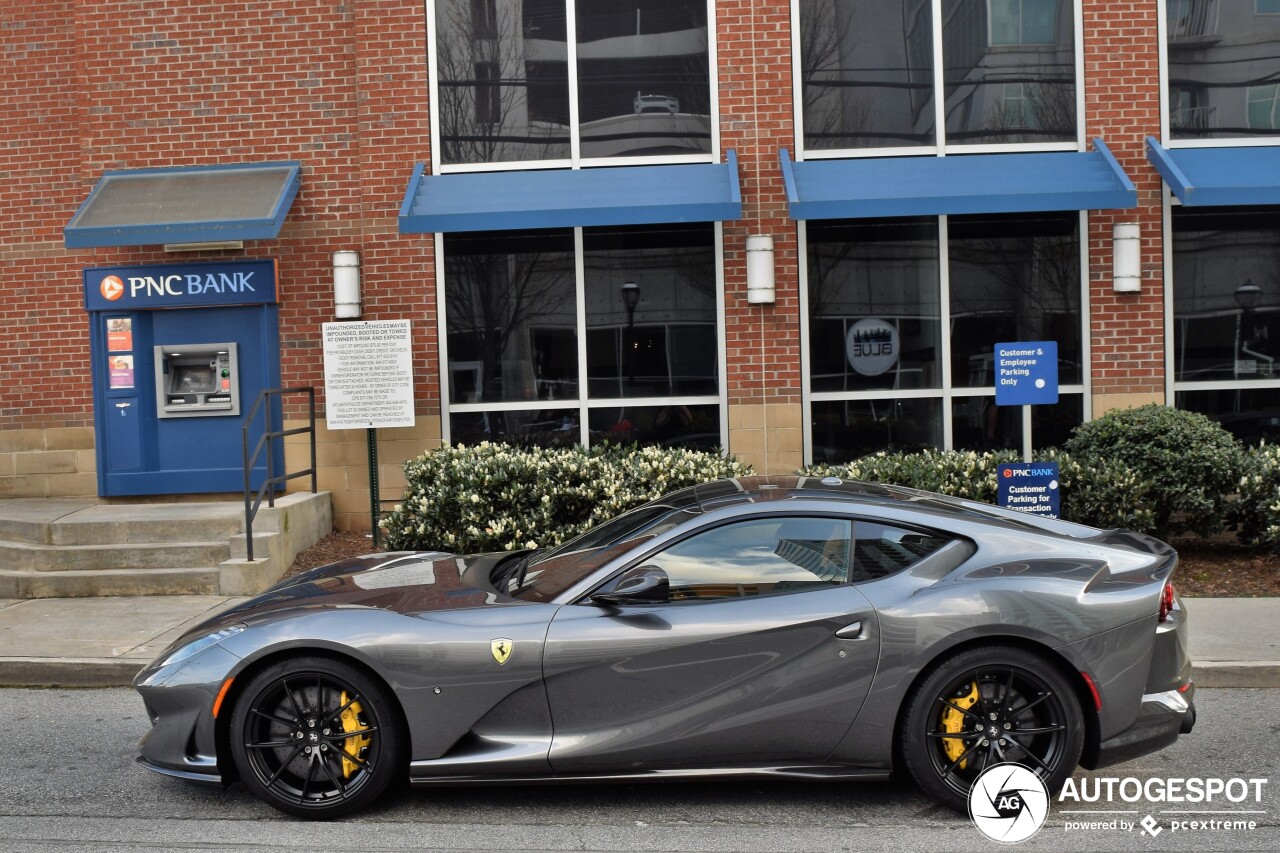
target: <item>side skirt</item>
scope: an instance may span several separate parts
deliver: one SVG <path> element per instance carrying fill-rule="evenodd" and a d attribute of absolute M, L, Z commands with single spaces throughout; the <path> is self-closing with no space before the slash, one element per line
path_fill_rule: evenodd
<path fill-rule="evenodd" d="M 789 766 L 767 767 L 670 769 L 620 773 L 544 775 L 453 775 L 447 776 L 429 775 L 431 762 L 413 762 L 410 766 L 410 783 L 414 786 L 532 784 L 546 784 L 592 782 L 615 782 L 622 783 L 676 781 L 686 781 L 711 778 L 732 779 L 766 778 L 805 779 L 816 781 L 845 779 L 854 780 L 881 780 L 889 778 L 890 772 L 836 765 L 826 766 Z"/>

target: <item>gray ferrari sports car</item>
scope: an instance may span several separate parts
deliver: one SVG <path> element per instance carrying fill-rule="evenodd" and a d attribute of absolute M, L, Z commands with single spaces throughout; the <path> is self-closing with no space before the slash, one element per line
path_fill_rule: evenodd
<path fill-rule="evenodd" d="M 1124 530 L 1104 531 L 914 490 L 828 478 L 764 477 L 719 481 L 682 490 L 628 512 L 555 549 L 470 556 L 405 552 L 357 558 L 302 573 L 192 630 L 135 680 L 153 726 L 139 746 L 144 767 L 187 780 L 226 784 L 238 779 L 272 806 L 296 816 L 331 817 L 365 806 L 398 779 L 421 785 L 743 776 L 870 779 L 904 767 L 930 796 L 963 812 L 973 780 L 990 764 L 1015 761 L 1032 769 L 1055 791 L 1079 765 L 1096 768 L 1163 748 L 1195 723 L 1185 612 L 1170 583 L 1177 554 L 1161 541 Z"/>

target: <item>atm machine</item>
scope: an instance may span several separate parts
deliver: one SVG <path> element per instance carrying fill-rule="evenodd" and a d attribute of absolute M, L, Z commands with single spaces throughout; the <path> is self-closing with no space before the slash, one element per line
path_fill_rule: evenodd
<path fill-rule="evenodd" d="M 101 496 L 239 492 L 244 489 L 242 428 L 248 413 L 262 390 L 280 387 L 278 315 L 275 263 L 270 260 L 84 270 L 86 306 L 89 313 L 99 491 Z M 261 411 L 251 424 L 250 451 L 256 445 L 266 425 Z M 251 488 L 258 489 L 267 474 L 264 460 L 260 459 L 251 475 Z M 283 472 L 283 447 L 277 444 L 274 455 L 277 476 Z M 281 423 L 278 399 L 271 410 L 273 426 Z"/>

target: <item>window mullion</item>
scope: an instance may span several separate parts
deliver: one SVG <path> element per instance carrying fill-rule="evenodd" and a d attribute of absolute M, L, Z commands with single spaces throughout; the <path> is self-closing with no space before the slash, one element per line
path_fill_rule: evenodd
<path fill-rule="evenodd" d="M 584 229 L 577 226 L 574 230 L 575 256 L 574 266 L 575 282 L 577 346 L 577 358 L 578 368 L 580 444 L 585 447 L 589 445 L 589 413 L 588 409 L 589 397 L 585 284 Z"/>
<path fill-rule="evenodd" d="M 939 308 L 941 333 L 940 338 L 941 351 L 939 360 L 941 372 L 943 440 L 943 449 L 950 450 L 954 448 L 953 433 L 951 346 L 952 333 L 950 304 L 949 245 L 948 217 L 944 215 L 938 218 L 938 246 Z"/>
<path fill-rule="evenodd" d="M 945 75 L 943 51 L 943 27 L 942 0 L 932 0 L 933 40 L 933 68 L 935 141 L 938 156 L 943 156 L 946 143 L 946 132 Z"/>
<path fill-rule="evenodd" d="M 570 135 L 570 156 L 573 168 L 581 167 L 581 141 L 579 117 L 576 11 L 573 0 L 565 0 L 566 6 L 566 69 L 568 84 Z"/>

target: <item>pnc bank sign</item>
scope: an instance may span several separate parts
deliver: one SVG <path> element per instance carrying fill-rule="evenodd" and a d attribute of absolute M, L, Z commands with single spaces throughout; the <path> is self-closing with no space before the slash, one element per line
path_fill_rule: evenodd
<path fill-rule="evenodd" d="M 145 310 L 163 308 L 192 307 L 273 303 L 277 301 L 275 262 L 267 260 L 223 263 L 90 269 L 84 271 L 85 303 L 86 310 Z"/>

